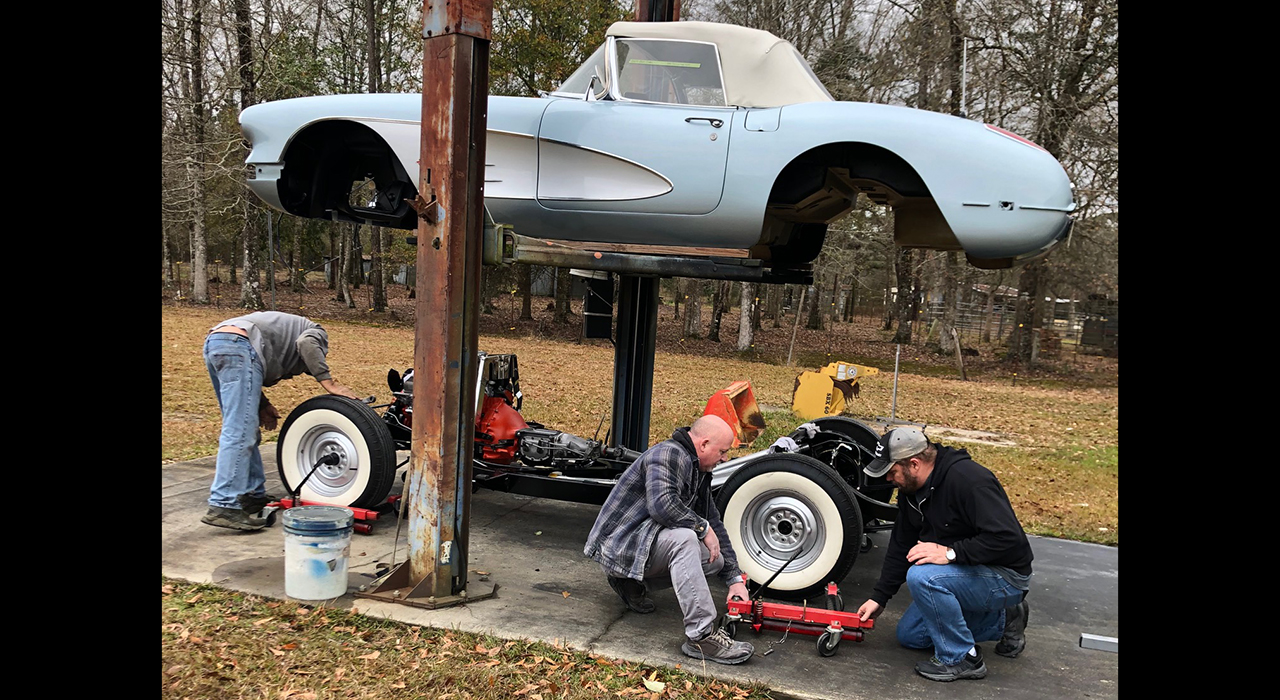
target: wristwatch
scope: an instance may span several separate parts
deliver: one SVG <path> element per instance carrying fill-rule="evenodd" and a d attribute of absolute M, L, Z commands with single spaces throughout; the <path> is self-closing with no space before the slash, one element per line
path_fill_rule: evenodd
<path fill-rule="evenodd" d="M 946 558 L 949 563 L 954 562 L 956 558 L 956 551 L 952 548 L 948 547 L 945 554 Z"/>
<path fill-rule="evenodd" d="M 703 520 L 696 525 L 693 529 L 698 538 L 700 539 L 704 538 L 709 526 L 709 521 Z"/>

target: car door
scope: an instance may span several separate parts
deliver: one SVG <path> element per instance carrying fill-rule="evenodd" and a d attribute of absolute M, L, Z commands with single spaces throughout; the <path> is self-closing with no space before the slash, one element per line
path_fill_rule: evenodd
<path fill-rule="evenodd" d="M 718 54 L 714 44 L 688 41 L 609 38 L 608 92 L 606 99 L 554 99 L 543 114 L 539 130 L 537 200 L 546 209 L 696 215 L 709 213 L 719 205 L 723 190 L 733 109 L 725 107 Z"/>

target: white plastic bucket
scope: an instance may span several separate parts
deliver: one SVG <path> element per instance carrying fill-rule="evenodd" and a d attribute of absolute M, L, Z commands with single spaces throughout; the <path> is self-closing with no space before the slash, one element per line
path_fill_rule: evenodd
<path fill-rule="evenodd" d="M 300 506 L 284 510 L 283 515 L 283 527 L 285 534 L 285 591 L 287 596 L 301 600 L 326 600 L 345 595 L 347 588 L 347 576 L 350 541 L 354 518 L 350 509 L 332 506 Z"/>

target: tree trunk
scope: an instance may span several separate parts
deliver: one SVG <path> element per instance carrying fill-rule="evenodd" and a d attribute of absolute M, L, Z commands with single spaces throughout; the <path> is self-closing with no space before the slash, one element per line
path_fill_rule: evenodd
<path fill-rule="evenodd" d="M 760 290 L 761 285 L 758 282 L 755 286 L 753 298 L 752 323 L 752 332 L 761 330 L 761 326 L 762 302 Z"/>
<path fill-rule="evenodd" d="M 261 234 L 256 224 L 255 207 L 251 206 L 247 195 L 243 194 L 241 239 L 242 239 L 243 278 L 240 297 L 240 307 L 257 310 L 265 307 L 262 296 L 259 252 L 261 248 Z M 256 86 L 253 61 L 253 39 L 249 0 L 234 0 L 238 73 L 240 81 L 240 110 L 242 111 L 255 103 Z M 234 283 L 234 255 L 232 265 L 232 280 Z M 247 155 L 247 151 L 242 150 L 242 161 Z"/>
<path fill-rule="evenodd" d="M 845 300 L 845 305 L 842 318 L 844 322 L 849 323 L 854 321 L 855 315 L 857 296 L 857 289 L 858 281 L 856 276 L 852 276 L 850 280 L 848 293 Z"/>
<path fill-rule="evenodd" d="M 813 330 L 823 330 L 821 307 L 821 289 L 816 280 L 814 285 L 809 286 L 810 300 L 806 328 Z"/>
<path fill-rule="evenodd" d="M 352 294 L 351 273 L 355 256 L 354 238 L 357 230 L 357 224 L 351 224 L 352 236 L 342 236 L 342 266 L 339 273 L 340 281 L 340 301 L 344 301 L 348 308 L 355 308 L 354 298 Z"/>
<path fill-rule="evenodd" d="M 367 76 L 368 93 L 380 93 L 380 63 L 377 14 L 374 5 L 374 0 L 365 0 Z M 375 312 L 384 312 L 387 306 L 386 289 L 383 259 L 383 240 L 381 227 L 371 226 L 371 260 L 370 283 L 372 287 L 373 307 Z"/>
<path fill-rule="evenodd" d="M 994 312 L 994 299 L 999 289 L 1000 285 L 999 280 L 991 285 L 987 295 L 983 326 L 981 336 L 981 342 L 988 345 L 991 341 L 991 328 Z M 997 279 L 1003 278 L 1003 272 Z"/>
<path fill-rule="evenodd" d="M 1034 361 L 1032 353 L 1036 331 L 1040 326 L 1039 320 L 1040 314 L 1039 300 L 1042 295 L 1040 288 L 1045 263 L 1043 259 L 1024 266 L 1018 281 L 1019 296 L 1015 319 L 1015 325 L 1006 359 L 1030 366 Z"/>
<path fill-rule="evenodd" d="M 830 304 L 827 309 L 829 321 L 829 327 L 834 328 L 839 319 L 838 314 L 838 305 L 841 300 L 840 289 L 840 280 L 838 270 L 833 270 L 832 276 L 833 280 L 833 290 Z"/>
<path fill-rule="evenodd" d="M 572 315 L 570 300 L 572 281 L 568 268 L 555 268 L 555 306 L 554 321 L 558 323 L 568 323 Z"/>
<path fill-rule="evenodd" d="M 941 334 L 939 340 L 939 347 L 944 354 L 955 353 L 957 309 L 958 286 L 956 270 L 956 254 L 952 251 L 948 251 L 941 256 L 942 268 L 941 282 L 943 290 L 943 306 L 941 320 Z"/>
<path fill-rule="evenodd" d="M 768 300 L 769 315 L 772 320 L 772 328 L 781 328 L 781 316 L 782 300 L 784 288 L 778 285 L 770 285 L 768 296 Z"/>
<path fill-rule="evenodd" d="M 899 344 L 911 344 L 912 329 L 915 318 L 915 305 L 914 301 L 916 293 L 914 282 L 914 257 L 912 249 L 904 248 L 899 248 L 895 263 L 895 269 L 897 280 L 897 293 L 895 301 L 896 316 L 898 325 L 892 342 Z"/>
<path fill-rule="evenodd" d="M 672 281 L 674 288 L 673 296 L 674 300 L 673 315 L 673 320 L 677 320 L 680 319 L 680 305 L 684 292 L 682 288 L 682 278 L 673 278 Z"/>
<path fill-rule="evenodd" d="M 518 265 L 518 283 L 522 301 L 521 304 L 520 320 L 533 320 L 531 309 L 532 291 L 532 267 L 529 265 Z"/>
<path fill-rule="evenodd" d="M 702 305 L 703 283 L 700 279 L 690 279 L 686 281 L 688 293 L 683 335 L 689 338 L 702 338 Z"/>
<path fill-rule="evenodd" d="M 751 348 L 753 340 L 753 333 L 751 319 L 755 287 L 755 283 L 741 282 L 741 289 L 739 332 L 737 350 L 744 351 Z"/>
<path fill-rule="evenodd" d="M 209 304 L 206 228 L 205 219 L 206 211 L 204 177 L 205 119 L 204 100 L 204 54 L 202 33 L 204 1 L 197 0 L 193 4 L 193 11 L 191 23 L 191 68 L 192 150 L 187 161 L 188 174 L 191 180 L 193 207 L 191 225 L 192 299 L 194 303 Z"/>
<path fill-rule="evenodd" d="M 723 315 L 726 309 L 732 283 L 728 281 L 716 281 L 712 304 L 712 317 L 708 339 L 714 342 L 721 342 L 720 335 L 720 329 Z"/>
<path fill-rule="evenodd" d="M 164 272 L 163 283 L 163 291 L 166 296 L 174 289 L 174 280 L 172 259 L 169 248 L 167 229 L 162 226 L 162 268 Z"/>
<path fill-rule="evenodd" d="M 338 276 L 342 267 L 342 242 L 338 237 L 338 221 L 334 221 L 332 227 L 329 227 L 329 266 L 325 276 L 326 280 L 329 284 L 329 289 L 338 290 Z M 339 294 L 333 298 L 338 299 L 342 298 L 342 294 Z"/>
<path fill-rule="evenodd" d="M 347 279 L 351 289 L 359 289 L 362 282 L 364 273 L 363 266 L 363 252 L 360 234 L 360 228 L 359 224 L 352 224 L 351 241 L 348 255 L 351 259 L 348 265 L 348 274 Z"/>

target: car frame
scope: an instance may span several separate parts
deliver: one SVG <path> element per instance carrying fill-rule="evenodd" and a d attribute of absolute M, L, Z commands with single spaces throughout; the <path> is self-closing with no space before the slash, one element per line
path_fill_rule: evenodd
<path fill-rule="evenodd" d="M 711 488 L 741 569 L 758 585 L 775 576 L 767 589 L 774 597 L 797 600 L 823 595 L 827 582 L 843 580 L 860 554 L 870 548 L 869 532 L 891 528 L 898 508 L 890 502 L 894 486 L 885 477 L 868 477 L 862 469 L 873 459 L 878 435 L 867 425 L 845 416 L 826 416 L 804 423 L 768 447 L 717 465 L 711 473 Z M 291 411 L 281 427 L 276 453 L 278 473 L 285 488 L 304 503 L 375 509 L 385 502 L 408 459 L 397 462 L 398 453 L 412 448 L 413 371 L 387 373 L 392 402 L 375 407 L 339 395 L 314 396 Z M 639 452 L 555 430 L 526 419 L 518 413 L 522 399 L 516 355 L 478 353 L 475 436 L 470 467 L 473 487 L 600 506 Z"/>

